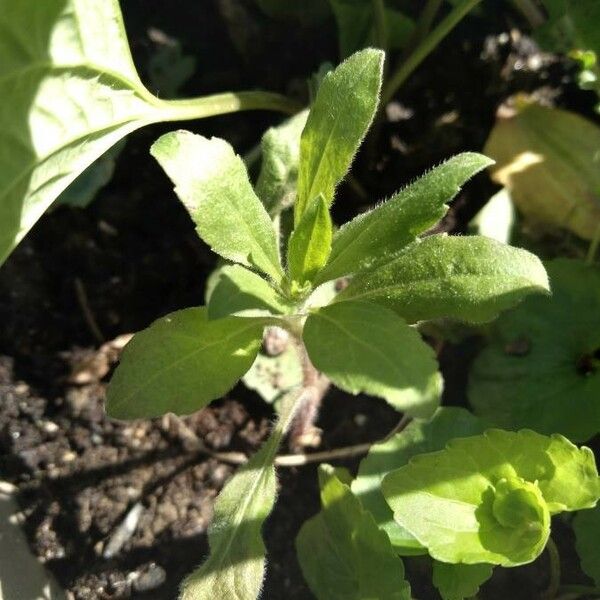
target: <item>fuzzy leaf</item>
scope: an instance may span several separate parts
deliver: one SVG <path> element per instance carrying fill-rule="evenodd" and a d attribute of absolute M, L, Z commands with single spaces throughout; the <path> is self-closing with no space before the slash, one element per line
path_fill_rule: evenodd
<path fill-rule="evenodd" d="M 261 169 L 256 185 L 256 193 L 263 203 L 269 214 L 274 215 L 293 204 L 296 197 L 296 191 L 300 150 L 300 137 L 308 115 L 308 110 L 304 110 L 284 122 L 279 126 L 270 128 L 263 136 L 261 143 L 262 162 Z"/>
<path fill-rule="evenodd" d="M 332 203 L 336 186 L 346 174 L 357 150 L 371 124 L 377 108 L 382 79 L 384 52 L 373 49 L 367 49 L 353 55 L 324 77 L 311 110 L 301 138 L 297 201 L 295 205 L 295 223 L 298 224 L 307 207 L 321 193 L 328 204 Z"/>
<path fill-rule="evenodd" d="M 396 253 L 408 244 L 415 241 L 416 237 L 443 217 L 447 210 L 447 203 L 455 196 L 466 181 L 494 162 L 482 155 L 473 153 L 465 153 L 454 157 L 434 169 L 395 194 L 387 201 L 368 212 L 361 214 L 337 231 L 333 240 L 331 255 L 326 268 L 319 274 L 318 281 L 321 282 L 364 270 Z"/>
<path fill-rule="evenodd" d="M 451 441 L 444 450 L 415 457 L 405 466 L 387 475 L 382 482 L 383 493 L 394 512 L 394 519 L 409 531 L 425 546 L 432 557 L 443 562 L 472 564 L 485 563 L 514 566 L 531 562 L 542 552 L 550 532 L 550 514 L 593 507 L 600 497 L 600 482 L 591 450 L 577 447 L 560 435 L 545 437 L 527 429 L 517 433 L 490 429 L 485 434 Z"/>
<path fill-rule="evenodd" d="M 330 465 L 321 465 L 319 471 L 322 511 L 304 523 L 296 540 L 298 558 L 304 575 L 312 591 L 319 600 L 369 600 L 374 599 L 397 600 L 411 600 L 410 589 L 404 578 L 404 568 L 401 560 L 394 552 L 385 534 L 378 529 L 371 515 L 362 509 L 360 503 L 353 495 L 348 486 L 341 482 Z"/>
<path fill-rule="evenodd" d="M 468 565 L 460 564 L 451 564 L 434 561 L 433 566 L 433 583 L 444 600 L 463 600 L 467 598 L 475 597 L 481 585 L 491 577 L 493 570 L 493 566 L 485 563 Z"/>
<path fill-rule="evenodd" d="M 225 486 L 215 502 L 213 520 L 209 528 L 210 555 L 204 563 L 183 582 L 180 600 L 215 600 L 220 599 L 243 600 L 254 600 L 259 597 L 264 575 L 266 550 L 261 535 L 261 527 L 275 504 L 277 485 L 274 461 L 282 439 L 288 429 L 299 404 L 299 393 L 291 394 L 285 399 L 279 419 L 270 437 L 260 450 Z"/>
<path fill-rule="evenodd" d="M 207 320 L 206 308 L 190 308 L 172 313 L 156 321 L 146 329 L 136 334 L 126 347 L 107 391 L 107 411 L 110 417 L 121 419 L 150 418 L 172 412 L 179 414 L 189 414 L 198 410 L 230 390 L 252 364 L 262 341 L 262 330 L 269 320 L 231 317 L 212 321 Z"/>
<path fill-rule="evenodd" d="M 227 142 L 217 138 L 208 139 L 184 130 L 163 135 L 152 147 L 151 152 L 174 183 L 176 192 L 192 217 L 199 235 L 217 253 L 229 260 L 257 268 L 279 282 L 283 275 L 280 263 L 277 238 L 273 224 L 251 185 L 244 163 Z"/>
<path fill-rule="evenodd" d="M 309 356 L 315 367 L 329 377 L 335 385 L 352 394 L 364 392 L 384 399 L 395 408 L 412 416 L 430 417 L 438 406 L 443 383 L 438 371 L 434 352 L 421 338 L 418 332 L 409 326 L 392 311 L 375 304 L 360 302 L 345 302 L 324 307 L 310 314 L 305 324 L 303 336 Z"/>
<path fill-rule="evenodd" d="M 577 260 L 557 259 L 546 264 L 553 294 L 549 297 L 535 296 L 528 299 L 520 306 L 504 315 L 492 326 L 489 343 L 477 358 L 471 371 L 468 391 L 469 399 L 478 414 L 495 426 L 509 429 L 532 428 L 542 433 L 560 433 L 576 441 L 586 441 L 600 431 L 600 268 Z"/>
<path fill-rule="evenodd" d="M 357 476 L 352 485 L 352 490 L 366 510 L 370 511 L 379 527 L 386 531 L 396 551 L 401 555 L 420 554 L 425 552 L 422 545 L 405 529 L 394 521 L 392 511 L 386 501 L 381 490 L 381 483 L 385 475 L 407 464 L 413 456 L 443 449 L 448 442 L 457 437 L 467 437 L 483 433 L 483 426 L 480 420 L 464 409 L 453 407 L 440 407 L 429 422 L 414 420 L 405 429 L 388 440 L 372 445 L 368 454 L 361 462 Z"/>
<path fill-rule="evenodd" d="M 227 265 L 217 270 L 214 276 L 213 285 L 208 298 L 208 319 L 217 319 L 228 316 L 260 316 L 266 314 L 284 314 L 288 308 L 284 298 L 263 278 L 257 274 L 239 265 Z"/>
<path fill-rule="evenodd" d="M 326 263 L 331 250 L 332 230 L 332 223 L 328 205 L 320 194 L 317 199 L 312 203 L 303 215 L 290 237 L 288 243 L 288 270 L 292 280 L 302 283 L 306 281 L 311 281 Z"/>
<path fill-rule="evenodd" d="M 600 548 L 598 541 L 600 538 L 600 507 L 597 507 L 592 510 L 586 510 L 579 513 L 574 517 L 573 526 L 576 538 L 576 548 L 579 556 L 582 569 L 586 574 L 594 580 L 596 586 L 600 586 Z"/>
<path fill-rule="evenodd" d="M 483 237 L 450 237 L 443 235 L 435 235 L 414 243 L 388 262 L 372 271 L 357 275 L 346 289 L 338 295 L 336 301 L 353 300 L 377 302 L 394 310 L 409 322 L 445 317 L 476 323 L 491 320 L 500 312 L 513 306 L 530 293 L 548 291 L 548 280 L 543 265 L 537 257 L 521 249 L 511 247 Z"/>

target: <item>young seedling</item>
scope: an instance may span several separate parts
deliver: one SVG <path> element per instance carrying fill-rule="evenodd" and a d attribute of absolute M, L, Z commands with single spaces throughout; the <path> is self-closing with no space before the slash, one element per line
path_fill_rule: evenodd
<path fill-rule="evenodd" d="M 382 398 L 409 417 L 430 418 L 439 404 L 442 382 L 433 352 L 411 325 L 443 316 L 473 322 L 487 321 L 531 293 L 548 291 L 546 272 L 536 256 L 482 237 L 419 236 L 445 215 L 446 204 L 469 178 L 491 163 L 487 158 L 470 152 L 450 159 L 387 200 L 334 231 L 329 211 L 338 183 L 344 178 L 378 107 L 384 52 L 368 49 L 355 54 L 324 78 L 302 131 L 292 231 L 288 238 L 274 223 L 250 184 L 244 163 L 226 142 L 181 131 L 162 136 L 151 150 L 174 184 L 176 192 L 192 217 L 200 237 L 229 264 L 218 272 L 207 307 L 190 308 L 167 315 L 134 337 L 126 349 L 107 392 L 107 412 L 117 419 L 152 417 L 169 412 L 188 415 L 229 391 L 254 362 L 267 327 L 280 326 L 293 338 L 303 358 L 303 382 L 284 397 L 273 433 L 262 449 L 224 489 L 215 505 L 215 518 L 209 533 L 211 554 L 206 562 L 183 584 L 183 599 L 224 597 L 255 598 L 260 592 L 266 552 L 259 531 L 275 500 L 274 458 L 281 440 L 291 428 L 296 442 L 313 426 L 326 379 L 351 394 L 365 393 Z M 347 277 L 349 284 L 336 295 L 333 282 Z M 285 264 L 281 259 L 281 247 L 285 247 Z"/>

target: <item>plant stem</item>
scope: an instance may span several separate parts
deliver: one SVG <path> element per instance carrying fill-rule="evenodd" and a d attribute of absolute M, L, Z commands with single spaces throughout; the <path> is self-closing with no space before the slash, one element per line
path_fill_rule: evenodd
<path fill-rule="evenodd" d="M 546 546 L 550 569 L 550 579 L 547 587 L 541 595 L 540 597 L 544 600 L 551 600 L 555 598 L 559 589 L 560 585 L 561 571 L 560 558 L 556 544 L 550 536 Z"/>
<path fill-rule="evenodd" d="M 417 23 L 413 33 L 410 38 L 407 44 L 405 57 L 407 57 L 414 49 L 425 37 L 430 30 L 434 20 L 444 0 L 428 0 L 426 5 L 421 12 Z"/>
<path fill-rule="evenodd" d="M 374 16 L 375 40 L 376 45 L 381 49 L 387 52 L 388 46 L 388 35 L 385 10 L 384 0 L 372 0 L 372 4 Z"/>
<path fill-rule="evenodd" d="M 588 249 L 586 259 L 586 263 L 591 266 L 594 263 L 598 249 L 600 245 L 600 225 L 598 225 L 593 238 Z"/>
<path fill-rule="evenodd" d="M 274 93 L 258 91 L 244 91 L 242 92 L 230 92 L 200 97 L 193 99 L 160 101 L 165 113 L 165 118 L 175 121 L 198 119 L 249 110 L 271 110 L 293 115 L 303 108 L 299 103 L 285 96 Z"/>
<path fill-rule="evenodd" d="M 390 101 L 400 87 L 413 72 L 450 32 L 481 0 L 463 0 L 461 3 L 456 5 L 453 9 L 438 25 L 434 30 L 430 32 L 410 55 L 391 76 L 386 85 L 382 93 L 382 106 Z"/>
<path fill-rule="evenodd" d="M 596 596 L 600 597 L 600 587 L 596 587 L 583 585 L 564 585 L 560 586 L 558 591 L 561 596 L 565 595 L 586 596 Z"/>
<path fill-rule="evenodd" d="M 528 21 L 532 28 L 538 28 L 546 22 L 546 17 L 540 8 L 531 0 L 512 0 L 512 2 L 515 7 Z"/>

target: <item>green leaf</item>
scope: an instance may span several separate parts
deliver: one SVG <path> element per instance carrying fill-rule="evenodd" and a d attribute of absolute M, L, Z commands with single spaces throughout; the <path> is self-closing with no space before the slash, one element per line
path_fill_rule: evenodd
<path fill-rule="evenodd" d="M 600 482 L 591 450 L 577 447 L 560 435 L 546 437 L 529 430 L 518 432 L 490 430 L 483 435 L 453 440 L 441 451 L 414 457 L 407 465 L 385 476 L 382 485 L 384 496 L 394 512 L 394 519 L 409 531 L 425 546 L 432 557 L 443 562 L 472 564 L 485 563 L 514 566 L 531 562 L 542 552 L 550 532 L 550 514 L 593 507 L 600 497 Z"/>
<path fill-rule="evenodd" d="M 308 115 L 308 110 L 304 110 L 284 122 L 280 126 L 270 128 L 263 136 L 261 143 L 262 164 L 260 173 L 256 184 L 256 192 L 270 215 L 275 215 L 294 204 L 296 196 L 299 158 L 300 154 L 300 137 Z"/>
<path fill-rule="evenodd" d="M 311 204 L 303 215 L 290 237 L 288 243 L 288 268 L 291 279 L 301 284 L 307 281 L 311 281 L 326 263 L 330 253 L 333 228 L 328 206 L 323 196 L 319 195 Z"/>
<path fill-rule="evenodd" d="M 478 592 L 481 585 L 491 577 L 493 570 L 493 566 L 488 564 L 474 564 L 470 565 L 462 564 L 451 564 L 434 561 L 433 566 L 433 583 L 444 600 L 463 600 L 467 598 L 475 597 Z"/>
<path fill-rule="evenodd" d="M 262 340 L 262 330 L 269 320 L 230 317 L 211 321 L 207 320 L 206 308 L 190 308 L 172 313 L 156 321 L 148 328 L 135 335 L 124 350 L 120 364 L 113 376 L 107 391 L 107 411 L 110 417 L 121 419 L 150 418 L 172 412 L 179 414 L 191 414 L 229 391 L 253 363 Z"/>
<path fill-rule="evenodd" d="M 338 32 L 340 55 L 344 58 L 359 50 L 375 43 L 375 31 L 373 5 L 369 0 L 329 0 L 337 24 Z M 414 21 L 399 11 L 385 7 L 385 18 L 387 29 L 387 41 L 390 49 L 398 49 L 404 47 L 410 35 L 414 29 Z"/>
<path fill-rule="evenodd" d="M 370 514 L 362 509 L 360 503 L 353 495 L 348 487 L 338 479 L 330 465 L 320 465 L 319 478 L 321 490 L 322 511 L 304 523 L 296 540 L 298 558 L 305 578 L 311 590 L 319 600 L 370 600 L 374 599 L 397 600 L 411 600 L 410 587 L 404 579 L 404 568 L 401 560 L 394 552 L 385 533 L 379 530 Z"/>
<path fill-rule="evenodd" d="M 586 574 L 594 580 L 596 586 L 600 586 L 600 548 L 598 541 L 600 538 L 600 507 L 597 507 L 592 510 L 586 510 L 581 512 L 576 515 L 573 521 L 573 527 L 576 538 L 576 548 L 579 556 L 582 569 Z"/>
<path fill-rule="evenodd" d="M 252 366 L 242 378 L 243 383 L 249 388 L 257 392 L 267 403 L 274 404 L 277 411 L 283 395 L 302 384 L 303 374 L 301 358 L 295 344 L 289 342 L 283 351 L 275 355 L 271 355 L 265 352 L 259 352 Z"/>
<path fill-rule="evenodd" d="M 447 210 L 447 203 L 458 193 L 462 185 L 474 175 L 492 163 L 487 157 L 473 153 L 465 153 L 454 157 L 437 167 L 394 195 L 387 201 L 368 212 L 362 214 L 343 226 L 334 236 L 331 255 L 327 265 L 317 278 L 320 282 L 368 269 L 376 262 L 381 262 L 415 240 L 418 235 L 433 225 L 443 217 Z"/>
<path fill-rule="evenodd" d="M 543 433 L 560 433 L 576 441 L 585 441 L 600 431 L 600 268 L 577 260 L 559 259 L 546 264 L 553 294 L 549 297 L 533 296 L 516 309 L 501 316 L 491 329 L 489 344 L 476 359 L 471 371 L 468 391 L 469 399 L 477 413 L 494 425 L 509 429 L 529 427 Z"/>
<path fill-rule="evenodd" d="M 129 133 L 147 124 L 163 121 L 199 118 L 247 108 L 284 108 L 281 97 L 257 92 L 218 95 L 184 101 L 166 101 L 155 97 L 142 85 L 133 64 L 117 0 L 0 0 L 0 96 L 2 100 L 0 111 L 0 265 L 54 200 L 91 164 Z"/>
<path fill-rule="evenodd" d="M 469 230 L 473 233 L 493 239 L 506 244 L 510 244 L 514 236 L 514 231 L 517 218 L 516 212 L 510 194 L 506 188 L 502 188 L 500 191 L 493 195 L 480 211 L 476 215 L 469 224 Z"/>
<path fill-rule="evenodd" d="M 443 235 L 434 235 L 412 244 L 387 263 L 370 272 L 357 275 L 346 289 L 338 295 L 336 301 L 355 300 L 377 302 L 394 310 L 409 322 L 446 317 L 477 323 L 491 320 L 500 312 L 513 306 L 530 293 L 548 291 L 548 280 L 543 266 L 537 257 L 521 249 L 510 247 L 485 237 L 450 237 Z"/>
<path fill-rule="evenodd" d="M 123 139 L 97 159 L 67 187 L 55 201 L 54 206 L 63 205 L 67 205 L 79 208 L 85 208 L 92 202 L 100 190 L 110 182 L 113 176 L 117 159 L 123 150 L 127 140 Z"/>
<path fill-rule="evenodd" d="M 257 274 L 239 265 L 227 265 L 217 270 L 212 283 L 212 288 L 208 297 L 208 319 L 217 319 L 228 316 L 259 316 L 284 314 L 289 308 L 284 298 L 273 288 L 271 284 Z"/>
<path fill-rule="evenodd" d="M 443 449 L 448 442 L 457 437 L 467 437 L 483 433 L 483 426 L 480 420 L 464 409 L 453 407 L 440 407 L 429 422 L 414 420 L 404 430 L 389 439 L 371 446 L 369 453 L 361 462 L 357 476 L 352 485 L 352 491 L 360 500 L 364 508 L 371 512 L 378 526 L 387 533 L 393 546 L 400 555 L 423 554 L 423 547 L 409 532 L 394 521 L 392 511 L 386 501 L 381 490 L 381 483 L 385 475 L 407 464 L 413 456 Z"/>
<path fill-rule="evenodd" d="M 295 223 L 298 224 L 307 207 L 321 193 L 328 204 L 332 203 L 336 186 L 347 172 L 355 154 L 373 119 L 377 108 L 382 79 L 384 53 L 378 50 L 367 49 L 353 55 L 325 76 L 320 86 L 302 135 L 298 181 L 298 196 L 295 206 Z"/>
<path fill-rule="evenodd" d="M 375 304 L 360 302 L 345 302 L 324 307 L 310 314 L 304 326 L 303 337 L 311 362 L 337 386 L 351 394 L 367 393 L 384 399 L 395 408 L 412 416 L 430 417 L 438 406 L 443 384 L 433 350 L 422 340 L 418 332 L 409 326 L 393 312 Z"/>
<path fill-rule="evenodd" d="M 253 600 L 259 597 L 264 576 L 266 550 L 261 535 L 262 526 L 275 504 L 277 485 L 275 469 L 273 463 L 282 439 L 290 425 L 300 402 L 300 395 L 296 392 L 286 398 L 278 421 L 270 437 L 260 450 L 225 486 L 215 502 L 213 520 L 209 528 L 210 555 L 204 563 L 183 582 L 180 600 L 215 600 L 220 599 Z"/>
<path fill-rule="evenodd" d="M 229 260 L 257 268 L 279 282 L 283 275 L 280 263 L 277 238 L 273 224 L 251 185 L 244 163 L 227 142 L 218 138 L 208 139 L 183 130 L 164 135 L 152 145 L 151 153 L 157 160 L 175 185 L 176 192 L 192 217 L 199 235 L 217 253 Z"/>

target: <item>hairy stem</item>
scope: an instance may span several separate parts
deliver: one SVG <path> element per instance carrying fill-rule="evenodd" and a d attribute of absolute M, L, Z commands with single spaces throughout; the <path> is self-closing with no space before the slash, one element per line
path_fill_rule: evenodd
<path fill-rule="evenodd" d="M 391 76 L 384 88 L 382 95 L 382 106 L 391 100 L 397 91 L 406 80 L 414 71 L 452 30 L 481 0 L 463 0 L 461 3 L 457 4 L 449 14 L 439 23 L 437 27 L 428 34 L 417 47 Z"/>
<path fill-rule="evenodd" d="M 288 114 L 294 114 L 303 108 L 299 103 L 285 96 L 274 93 L 258 91 L 244 91 L 242 92 L 230 92 L 200 97 L 193 99 L 161 101 L 161 105 L 165 112 L 165 118 L 175 121 L 198 119 L 249 110 L 271 110 Z"/>
<path fill-rule="evenodd" d="M 304 398 L 302 404 L 297 411 L 295 419 L 290 431 L 290 448 L 293 452 L 297 452 L 308 446 L 316 446 L 320 441 L 319 431 L 315 427 L 322 401 L 330 385 L 329 380 L 317 370 L 311 362 L 301 337 L 295 336 L 295 340 L 302 364 L 302 372 L 303 376 L 302 385 Z"/>
<path fill-rule="evenodd" d="M 600 224 L 596 230 L 593 238 L 588 249 L 586 259 L 586 263 L 591 266 L 594 263 L 598 249 L 600 245 Z"/>

